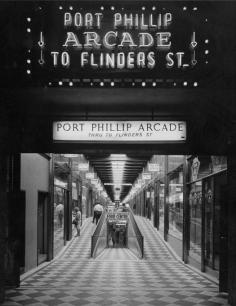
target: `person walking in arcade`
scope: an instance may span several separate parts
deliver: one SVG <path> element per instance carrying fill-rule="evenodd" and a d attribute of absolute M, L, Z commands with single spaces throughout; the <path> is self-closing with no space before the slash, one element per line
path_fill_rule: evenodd
<path fill-rule="evenodd" d="M 75 207 L 74 210 L 75 211 L 74 218 L 72 222 L 75 226 L 77 233 L 75 236 L 75 237 L 80 236 L 80 232 L 81 220 L 81 213 L 78 207 Z"/>
<path fill-rule="evenodd" d="M 97 203 L 94 207 L 94 211 L 93 224 L 94 222 L 94 218 L 96 221 L 96 226 L 102 214 L 103 210 L 103 206 L 99 203 Z"/>

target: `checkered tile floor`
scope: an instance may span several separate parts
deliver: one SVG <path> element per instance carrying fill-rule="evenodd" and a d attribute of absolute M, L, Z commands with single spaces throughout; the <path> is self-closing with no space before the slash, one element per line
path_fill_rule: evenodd
<path fill-rule="evenodd" d="M 227 300 L 218 294 L 217 285 L 190 269 L 175 258 L 156 233 L 149 220 L 137 216 L 137 222 L 144 236 L 145 244 L 145 258 L 141 260 L 129 258 L 118 261 L 116 255 L 108 260 L 99 258 L 94 260 L 90 258 L 90 238 L 95 228 L 90 219 L 86 221 L 81 232 L 81 236 L 75 238 L 65 252 L 58 258 L 45 267 L 24 280 L 19 289 L 8 290 L 5 306 L 22 305 L 45 306 L 50 305 L 61 306 L 84 305 L 89 306 L 122 305 L 139 306 L 143 305 L 152 306 L 214 306 L 227 305 Z M 114 248 L 113 252 L 120 251 Z"/>

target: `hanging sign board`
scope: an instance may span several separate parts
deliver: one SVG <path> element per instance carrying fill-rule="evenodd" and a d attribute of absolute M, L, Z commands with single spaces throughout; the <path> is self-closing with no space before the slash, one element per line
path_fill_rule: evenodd
<path fill-rule="evenodd" d="M 160 171 L 160 167 L 159 164 L 152 163 L 148 163 L 148 171 L 153 172 L 159 172 Z"/>
<path fill-rule="evenodd" d="M 142 179 L 145 180 L 150 180 L 151 178 L 151 173 L 143 173 L 142 175 Z"/>
<path fill-rule="evenodd" d="M 90 172 L 85 174 L 86 179 L 94 179 L 95 178 L 95 174 Z"/>
<path fill-rule="evenodd" d="M 78 166 L 78 170 L 81 171 L 88 171 L 89 169 L 89 163 L 79 163 Z"/>
<path fill-rule="evenodd" d="M 64 157 L 69 158 L 77 158 L 78 156 L 78 154 L 62 154 Z"/>
<path fill-rule="evenodd" d="M 186 122 L 182 121 L 58 121 L 53 123 L 53 141 L 80 142 L 150 142 L 184 142 L 186 139 Z"/>
<path fill-rule="evenodd" d="M 61 187 L 66 189 L 68 184 L 66 183 L 68 182 L 64 182 L 56 178 L 54 178 L 54 185 L 58 187 Z"/>
<path fill-rule="evenodd" d="M 73 183 L 72 186 L 72 199 L 74 200 L 78 200 L 78 193 L 76 187 L 76 185 L 75 187 Z"/>
<path fill-rule="evenodd" d="M 115 207 L 114 205 L 108 205 L 107 210 L 108 213 L 114 213 Z"/>
<path fill-rule="evenodd" d="M 113 213 L 115 212 L 110 212 L 107 214 L 107 218 L 109 221 L 122 220 L 127 220 L 129 216 L 129 213 L 127 212 L 119 212 Z"/>
<path fill-rule="evenodd" d="M 142 185 L 146 183 L 141 179 L 138 179 L 138 184 L 142 186 Z"/>

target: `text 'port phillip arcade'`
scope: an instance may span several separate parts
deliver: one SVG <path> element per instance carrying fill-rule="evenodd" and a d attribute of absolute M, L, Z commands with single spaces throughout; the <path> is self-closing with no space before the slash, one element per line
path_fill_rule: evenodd
<path fill-rule="evenodd" d="M 26 137 L 19 135 L 18 139 L 25 140 L 24 151 L 29 143 L 37 146 L 44 144 L 46 151 L 54 151 L 58 148 L 64 148 L 57 143 L 61 140 L 55 136 L 55 123 L 62 122 L 107 121 L 114 125 L 118 120 L 132 125 L 132 131 L 123 131 L 137 137 L 133 139 L 120 137 L 122 131 L 117 130 L 120 139 L 114 139 L 114 132 L 108 137 L 107 125 L 103 128 L 99 125 L 90 133 L 103 133 L 99 140 L 110 141 L 129 141 L 136 145 L 135 151 L 140 143 L 145 141 L 150 142 L 149 150 L 159 149 L 159 142 L 178 141 L 179 153 L 201 150 L 203 154 L 211 153 L 226 154 L 228 138 L 232 130 L 225 122 L 231 123 L 229 116 L 233 116 L 232 86 L 234 61 L 231 51 L 234 47 L 232 20 L 233 7 L 227 6 L 220 2 L 189 3 L 169 1 L 141 3 L 136 1 L 123 2 L 81 1 L 62 3 L 58 1 L 51 2 L 27 3 L 22 11 L 25 26 L 21 31 L 23 46 L 17 64 L 13 79 L 17 79 L 17 86 L 23 85 L 30 88 L 27 93 L 21 90 L 23 104 L 28 113 L 28 120 L 21 120 L 23 126 L 16 133 L 25 133 Z M 87 133 L 89 129 L 88 122 L 85 126 L 72 124 L 74 136 L 73 140 L 83 142 L 82 147 L 86 150 L 85 142 L 89 139 L 79 137 L 80 127 Z M 173 130 L 176 122 L 183 122 L 185 127 L 181 130 Z M 167 153 L 177 153 L 173 143 L 166 147 Z M 154 125 L 150 122 L 172 122 L 171 125 Z M 69 126 L 64 124 L 59 130 L 69 133 Z M 41 130 L 36 140 L 34 130 Z M 143 122 L 143 130 L 135 125 Z M 177 131 L 185 135 L 172 136 Z M 156 142 L 158 147 L 150 147 Z M 10 56 L 6 54 L 5 62 Z"/>
<path fill-rule="evenodd" d="M 191 86 L 197 87 L 199 82 L 199 75 L 212 68 L 208 58 L 209 52 L 209 42 L 214 47 L 214 42 L 206 18 L 200 15 L 196 6 L 190 12 L 181 5 L 176 7 L 167 2 L 162 4 L 138 5 L 134 3 L 121 3 L 115 6 L 98 3 L 80 3 L 75 2 L 67 5 L 50 5 L 53 12 L 53 16 L 41 5 L 41 9 L 36 8 L 34 16 L 29 23 L 29 38 L 32 44 L 29 56 L 30 62 L 28 74 L 34 79 L 38 79 L 50 86 L 76 86 L 80 85 L 94 86 L 97 82 L 101 86 L 109 85 L 113 87 L 122 85 L 134 86 L 138 85 L 154 87 L 168 83 L 174 86 L 186 84 L 190 81 Z"/>
<path fill-rule="evenodd" d="M 81 122 L 55 122 L 53 128 L 53 140 L 90 141 L 128 141 L 138 141 L 142 142 L 157 141 L 182 141 L 186 140 L 186 122 L 176 122 L 152 121 L 148 122 L 144 121 L 117 122 L 99 121 L 85 121 Z"/>
<path fill-rule="evenodd" d="M 152 69 L 156 66 L 155 52 L 151 51 L 147 53 L 143 52 L 128 52 L 126 55 L 124 52 L 110 53 L 100 53 L 99 57 L 95 60 L 94 53 L 90 53 L 86 50 L 96 49 L 111 50 L 118 49 L 121 51 L 126 48 L 133 50 L 140 50 L 143 48 L 150 49 L 153 47 L 157 50 L 169 50 L 171 46 L 171 33 L 167 31 L 172 21 L 172 13 L 158 14 L 149 14 L 148 16 L 144 14 L 128 14 L 114 13 L 111 28 L 115 30 L 106 32 L 102 38 L 97 32 L 90 30 L 93 28 L 102 29 L 103 13 L 86 13 L 83 15 L 78 12 L 73 15 L 68 12 L 64 14 L 64 26 L 70 28 L 75 31 L 67 31 L 66 40 L 62 47 L 73 47 L 85 51 L 81 52 L 80 63 L 81 67 L 88 65 L 95 67 L 117 68 L 121 69 L 126 68 L 133 69 L 135 66 L 143 68 L 147 67 Z M 177 66 L 181 68 L 183 59 L 184 52 L 178 52 L 175 54 L 169 51 L 166 56 L 166 66 L 171 68 L 174 64 L 174 58 L 176 55 Z M 65 50 L 61 55 L 61 63 L 64 67 L 70 65 L 70 54 Z M 59 52 L 51 52 L 54 66 L 58 65 Z M 84 43 L 80 43 L 79 34 L 82 34 L 82 39 Z M 84 27 L 86 31 L 81 33 L 80 32 L 81 27 Z M 135 35 L 127 31 L 135 29 Z M 195 47 L 197 43 L 192 41 L 192 46 Z M 164 30 L 164 32 L 156 32 L 156 30 Z M 122 28 L 126 31 L 117 31 Z M 150 32 L 141 32 L 146 30 Z"/>

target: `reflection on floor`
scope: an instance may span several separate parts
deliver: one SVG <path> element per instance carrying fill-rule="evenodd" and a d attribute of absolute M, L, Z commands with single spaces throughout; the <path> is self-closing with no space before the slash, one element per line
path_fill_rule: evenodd
<path fill-rule="evenodd" d="M 64 246 L 64 228 L 62 227 L 57 228 L 59 227 L 55 228 L 54 233 L 54 256 L 56 256 Z"/>
<path fill-rule="evenodd" d="M 199 274 L 191 270 L 174 256 L 166 246 L 148 220 L 138 217 L 137 222 L 144 236 L 145 248 L 143 260 L 131 260 L 128 256 L 121 261 L 116 248 L 103 253 L 104 259 L 90 259 L 90 238 L 96 226 L 88 218 L 81 232 L 81 236 L 75 238 L 64 253 L 58 258 L 42 269 L 25 279 L 22 283 L 20 288 L 8 290 L 4 306 L 22 305 L 37 306 L 85 306 L 101 306 L 120 305 L 139 306 L 143 305 L 150 306 L 216 306 L 227 305 L 227 300 L 218 294 L 218 285 Z"/>
<path fill-rule="evenodd" d="M 107 248 L 95 259 L 98 260 L 104 261 L 108 261 L 127 260 L 138 260 L 138 259 L 129 249 L 125 248 Z"/>

